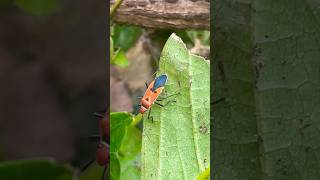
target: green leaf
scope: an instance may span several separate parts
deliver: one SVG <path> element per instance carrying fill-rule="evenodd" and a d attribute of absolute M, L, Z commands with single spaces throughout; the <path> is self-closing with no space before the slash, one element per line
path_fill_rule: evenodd
<path fill-rule="evenodd" d="M 319 143 L 320 139 L 320 111 L 319 94 L 320 84 L 320 53 L 319 49 L 320 35 L 320 10 L 318 1 L 293 0 L 289 1 L 265 0 L 255 1 L 233 0 L 219 1 L 215 0 L 212 9 L 215 14 L 211 17 L 212 21 L 214 55 L 213 59 L 214 65 L 212 69 L 214 82 L 212 89 L 214 93 L 212 102 L 224 96 L 226 100 L 213 106 L 214 126 L 212 157 L 213 179 L 232 180 L 236 179 L 293 180 L 302 180 L 319 179 L 320 159 Z"/>
<path fill-rule="evenodd" d="M 114 55 L 114 45 L 112 37 L 110 35 L 110 58 L 111 62 Z"/>
<path fill-rule="evenodd" d="M 47 15 L 57 11 L 60 7 L 61 5 L 59 0 L 15 0 L 16 5 L 22 9 L 30 13 L 37 15 Z"/>
<path fill-rule="evenodd" d="M 116 25 L 113 28 L 114 47 L 116 48 L 120 48 L 124 51 L 126 52 L 129 48 L 133 46 L 136 41 L 140 36 L 142 32 L 140 28 L 132 26 Z"/>
<path fill-rule="evenodd" d="M 186 30 L 173 30 L 175 31 L 168 29 L 158 29 L 148 35 L 152 42 L 153 46 L 157 45 L 157 47 L 159 47 L 163 48 L 163 47 L 167 40 L 171 35 L 173 33 L 174 33 L 178 36 L 183 40 L 185 44 L 190 45 L 191 48 L 194 44 L 193 45 L 193 41 Z"/>
<path fill-rule="evenodd" d="M 195 43 L 195 39 L 199 39 L 201 43 L 202 44 L 208 46 L 210 46 L 210 31 L 204 31 L 194 30 L 190 30 L 188 31 L 187 32 L 188 36 L 189 36 L 191 40 L 192 38 L 193 43 Z"/>
<path fill-rule="evenodd" d="M 120 179 L 123 180 L 140 180 L 141 178 L 141 161 L 140 157 L 141 151 L 141 131 L 137 128 L 135 126 L 132 126 L 128 127 L 127 132 L 122 142 L 122 144 L 119 153 L 119 158 L 121 166 L 121 174 Z"/>
<path fill-rule="evenodd" d="M 121 145 L 123 139 L 125 135 L 127 126 L 132 122 L 132 116 L 130 113 L 122 112 L 111 112 L 110 115 L 110 135 L 111 133 L 110 140 L 110 152 L 118 152 L 119 149 Z"/>
<path fill-rule="evenodd" d="M 94 164 L 90 166 L 83 172 L 81 172 L 79 179 L 82 180 L 90 180 L 101 179 L 101 178 L 103 174 L 103 170 L 104 168 L 100 166 L 95 163 Z"/>
<path fill-rule="evenodd" d="M 110 153 L 110 179 L 113 180 L 118 180 L 120 177 L 120 171 L 121 173 L 119 158 L 118 160 L 117 153 Z"/>
<path fill-rule="evenodd" d="M 129 62 L 126 56 L 124 51 L 120 49 L 121 50 L 116 51 L 114 56 L 113 56 L 111 60 L 111 64 L 114 64 L 124 68 L 125 66 L 126 68 L 129 64 Z"/>
<path fill-rule="evenodd" d="M 142 172 L 142 179 L 190 179 L 194 180 L 209 164 L 210 160 L 210 136 L 209 123 L 210 94 L 209 84 L 210 80 L 209 63 L 204 58 L 190 54 L 181 39 L 173 33 L 165 44 L 161 55 L 158 75 L 163 74 L 167 74 L 168 80 L 165 86 L 166 95 L 177 93 L 181 93 L 165 100 L 163 104 L 173 100 L 177 101 L 167 104 L 164 108 L 153 104 L 151 115 L 153 118 L 153 122 L 145 117 L 144 121 L 142 151 L 142 161 L 143 165 Z"/>
<path fill-rule="evenodd" d="M 140 154 L 135 155 L 137 156 L 133 156 L 120 158 L 121 169 L 121 173 L 120 180 L 140 180 L 141 178 L 141 158 Z"/>
<path fill-rule="evenodd" d="M 208 180 L 210 177 L 210 165 L 209 167 L 205 169 L 202 173 L 197 176 L 197 180 Z"/>
<path fill-rule="evenodd" d="M 141 140 L 142 136 L 141 135 L 141 131 L 137 128 L 133 126 L 129 126 L 127 129 L 125 136 L 123 139 L 122 144 L 119 151 L 119 154 L 121 154 L 121 156 L 135 156 L 135 155 L 140 153 L 141 151 Z"/>
<path fill-rule="evenodd" d="M 41 180 L 45 179 L 48 180 L 72 180 L 73 176 L 73 172 L 72 169 L 67 166 L 57 164 L 55 161 L 43 159 L 35 159 L 33 160 L 25 160 L 9 161 L 0 163 L 0 179 L 17 180 L 26 180 L 24 179 Z"/>
<path fill-rule="evenodd" d="M 1 0 L 0 3 L 0 8 L 7 8 L 11 6 L 13 2 L 13 0 Z"/>
<path fill-rule="evenodd" d="M 120 176 L 121 169 L 118 155 L 118 151 L 119 151 L 123 140 L 127 132 L 127 128 L 132 122 L 133 117 L 130 113 L 124 112 L 111 112 L 110 115 L 110 135 L 111 133 L 110 140 L 110 176 L 112 180 L 118 180 Z"/>

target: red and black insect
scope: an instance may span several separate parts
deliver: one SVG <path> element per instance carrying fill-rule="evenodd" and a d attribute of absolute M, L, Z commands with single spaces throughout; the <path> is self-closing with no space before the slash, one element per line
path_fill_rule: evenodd
<path fill-rule="evenodd" d="M 149 109 L 151 108 L 151 107 L 155 102 L 161 93 L 167 80 L 167 76 L 165 75 L 161 75 L 153 80 L 148 86 L 146 83 L 147 89 L 144 95 L 141 99 L 140 104 L 140 113 L 143 114 Z"/>
<path fill-rule="evenodd" d="M 162 92 L 166 83 L 168 78 L 166 74 L 156 77 L 148 86 L 147 82 L 146 85 L 147 89 L 144 95 L 141 99 L 140 102 L 139 107 L 140 105 L 140 112 L 142 115 L 147 111 L 149 110 L 148 116 L 148 120 L 150 118 L 150 114 L 152 105 L 155 104 L 156 104 L 163 107 L 164 105 L 161 104 L 156 101 L 162 101 L 162 100 L 172 96 L 175 95 L 175 94 L 168 96 L 162 99 L 158 99 L 159 96 Z M 165 104 L 167 104 L 173 101 L 169 101 Z"/>

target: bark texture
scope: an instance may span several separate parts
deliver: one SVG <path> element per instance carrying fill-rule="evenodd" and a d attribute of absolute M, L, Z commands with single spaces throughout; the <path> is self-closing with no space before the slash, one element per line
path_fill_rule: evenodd
<path fill-rule="evenodd" d="M 115 22 L 140 26 L 148 28 L 167 29 L 165 28 L 182 29 L 204 29 L 209 30 L 210 26 L 210 4 L 209 0 L 124 0 L 120 6 L 117 10 L 115 18 Z M 114 3 L 114 0 L 110 0 L 111 7 Z"/>

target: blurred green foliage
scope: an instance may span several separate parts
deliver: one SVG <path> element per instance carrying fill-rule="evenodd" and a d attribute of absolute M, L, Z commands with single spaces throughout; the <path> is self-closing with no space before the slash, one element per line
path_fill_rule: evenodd
<path fill-rule="evenodd" d="M 124 51 L 122 49 L 118 49 L 113 55 L 111 59 L 111 64 L 113 64 L 123 68 L 128 66 L 129 64 L 129 62 Z"/>
<path fill-rule="evenodd" d="M 12 4 L 13 2 L 13 0 L 1 0 L 0 3 L 0 8 L 6 7 Z"/>
<path fill-rule="evenodd" d="M 95 164 L 89 167 L 82 173 L 81 174 L 79 178 L 81 180 L 90 180 L 101 179 L 103 173 L 103 169 L 102 167 L 97 165 L 98 164 Z"/>
<path fill-rule="evenodd" d="M 138 27 L 132 26 L 118 25 L 114 25 L 112 35 L 114 43 L 114 47 L 116 48 L 120 48 L 124 51 L 126 52 L 128 49 L 132 47 L 140 36 L 142 32 L 142 29 Z"/>
<path fill-rule="evenodd" d="M 3 180 L 24 180 L 28 179 L 33 180 L 44 180 L 42 179 L 51 180 L 71 180 L 73 177 L 74 172 L 73 171 L 70 167 L 63 165 L 61 165 L 51 160 L 45 159 L 35 159 L 33 160 L 21 160 L 4 162 L 0 163 L 0 179 Z"/>
<path fill-rule="evenodd" d="M 113 25 L 111 28 L 110 47 L 110 60 L 111 64 L 116 65 L 123 68 L 128 66 L 129 62 L 127 58 L 125 53 L 132 47 L 140 36 L 142 31 L 141 28 L 136 27 L 132 26 L 117 25 Z"/>
<path fill-rule="evenodd" d="M 35 15 L 47 15 L 56 12 L 61 6 L 61 2 L 58 0 L 15 0 L 15 4 L 19 7 L 27 12 L 28 12 Z"/>
<path fill-rule="evenodd" d="M 201 43 L 201 44 L 206 46 L 210 46 L 210 31 L 204 31 L 188 30 L 190 31 L 186 31 L 186 32 L 191 40 L 192 40 L 193 43 L 195 43 L 195 40 L 198 39 Z"/>
<path fill-rule="evenodd" d="M 30 14 L 42 16 L 43 15 L 49 15 L 56 12 L 62 7 L 62 3 L 61 0 L 1 0 L 0 3 L 0 7 L 3 8 L 8 7 L 14 5 L 18 7 L 22 10 L 26 12 L 26 13 L 30 13 Z"/>

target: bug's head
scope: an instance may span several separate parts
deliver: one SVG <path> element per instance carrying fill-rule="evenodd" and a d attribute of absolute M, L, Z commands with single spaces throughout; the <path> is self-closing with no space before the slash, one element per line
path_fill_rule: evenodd
<path fill-rule="evenodd" d="M 100 166 L 104 166 L 108 163 L 109 159 L 109 150 L 106 144 L 102 143 L 99 143 L 97 153 L 97 162 Z"/>

